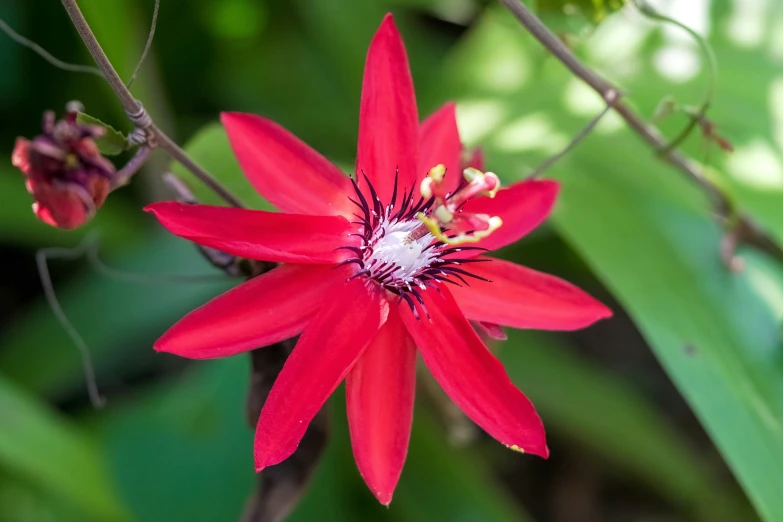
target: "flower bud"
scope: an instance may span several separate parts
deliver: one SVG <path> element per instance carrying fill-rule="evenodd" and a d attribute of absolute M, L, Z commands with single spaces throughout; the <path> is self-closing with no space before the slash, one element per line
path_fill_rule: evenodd
<path fill-rule="evenodd" d="M 67 112 L 63 119 L 55 121 L 54 113 L 47 111 L 43 119 L 43 133 L 31 140 L 18 137 L 12 156 L 12 163 L 25 174 L 27 191 L 34 197 L 32 208 L 37 217 L 49 225 L 65 229 L 74 229 L 86 223 L 103 203 L 111 188 L 110 181 L 116 173 L 114 165 L 101 155 L 95 142 L 105 131 L 100 126 L 86 125 L 77 122 L 77 112 Z"/>

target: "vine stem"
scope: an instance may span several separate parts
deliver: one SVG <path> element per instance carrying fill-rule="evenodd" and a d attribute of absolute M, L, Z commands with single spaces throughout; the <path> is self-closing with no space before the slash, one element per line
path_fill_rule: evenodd
<path fill-rule="evenodd" d="M 156 126 L 154 122 L 145 111 L 141 103 L 133 96 L 120 77 L 103 50 L 80 9 L 76 0 L 62 0 L 62 3 L 72 22 L 89 52 L 132 121 L 146 132 L 149 144 L 162 148 L 174 159 L 180 163 L 229 204 L 235 207 L 243 207 L 242 203 L 227 189 L 210 174 L 189 157 L 172 139 Z"/>
<path fill-rule="evenodd" d="M 574 74 L 610 103 L 612 95 L 621 92 L 614 85 L 584 65 L 566 45 L 553 33 L 519 0 L 498 0 L 533 36 L 545 48 Z M 712 198 L 718 212 L 724 217 L 733 212 L 733 206 L 726 194 L 699 171 L 693 163 L 673 148 L 669 148 L 660 131 L 653 125 L 648 123 L 620 99 L 616 99 L 611 106 L 641 138 L 649 144 L 663 158 L 699 185 Z"/>
<path fill-rule="evenodd" d="M 696 126 L 705 118 L 707 110 L 712 102 L 716 88 L 718 71 L 717 60 L 706 38 L 699 34 L 691 28 L 677 20 L 663 14 L 654 9 L 646 0 L 634 0 L 634 5 L 642 14 L 650 19 L 676 26 L 687 33 L 697 44 L 707 64 L 708 78 L 708 84 L 702 101 L 698 109 L 690 115 L 690 120 L 687 126 L 659 152 L 663 154 L 679 146 L 691 133 Z"/>
<path fill-rule="evenodd" d="M 561 150 L 548 158 L 543 162 L 530 174 L 524 179 L 536 179 L 546 170 L 571 151 L 584 139 L 592 132 L 604 116 L 609 112 L 620 95 L 618 91 L 609 91 L 604 97 L 606 101 L 606 105 L 602 111 L 597 115 Z"/>

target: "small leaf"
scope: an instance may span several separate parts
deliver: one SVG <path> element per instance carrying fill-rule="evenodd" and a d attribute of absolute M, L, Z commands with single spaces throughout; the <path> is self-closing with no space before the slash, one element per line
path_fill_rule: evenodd
<path fill-rule="evenodd" d="M 98 126 L 104 129 L 105 133 L 104 135 L 95 139 L 101 153 L 108 156 L 117 155 L 128 149 L 128 141 L 125 135 L 111 126 L 92 116 L 80 112 L 77 116 L 77 121 L 82 124 Z"/>

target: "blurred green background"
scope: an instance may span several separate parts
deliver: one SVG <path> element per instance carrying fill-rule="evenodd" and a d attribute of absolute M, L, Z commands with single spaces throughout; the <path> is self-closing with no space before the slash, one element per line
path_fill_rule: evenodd
<path fill-rule="evenodd" d="M 290 521 L 357 521 L 722 522 L 783 521 L 783 358 L 780 323 L 783 313 L 782 261 L 743 247 L 744 271 L 730 274 L 719 259 L 720 230 L 706 197 L 677 171 L 663 164 L 611 113 L 585 142 L 545 174 L 563 181 L 563 194 L 548 225 L 500 255 L 576 282 L 612 306 L 616 317 L 576 334 L 509 331 L 509 340 L 495 347 L 516 384 L 534 400 L 548 429 L 552 457 L 547 461 L 507 451 L 459 417 L 425 375 L 421 375 L 410 454 L 391 508 L 380 507 L 361 481 L 351 456 L 341 389 L 330 402 L 332 433 L 327 450 Z M 160 152 L 132 185 L 112 195 L 95 220 L 83 230 L 67 233 L 42 225 L 32 215 L 22 176 L 9 165 L 14 138 L 38 133 L 41 113 L 79 98 L 90 113 L 128 132 L 121 108 L 100 78 L 60 71 L 0 33 L 0 256 L 0 521 L 198 522 L 238 520 L 256 484 L 252 466 L 252 431 L 243 418 L 249 371 L 248 358 L 192 363 L 152 351 L 153 340 L 184 313 L 237 282 L 228 280 L 174 281 L 168 274 L 216 274 L 188 243 L 164 234 L 140 208 L 146 202 L 167 197 L 159 179 L 169 160 Z M 485 147 L 489 168 L 511 183 L 562 147 L 602 108 L 600 99 L 549 56 L 496 3 L 469 0 L 162 0 L 154 48 L 133 88 L 158 123 L 253 206 L 262 204 L 243 180 L 216 120 L 220 110 L 255 111 L 279 122 L 347 169 L 355 154 L 361 75 L 367 44 L 386 12 L 393 11 L 408 48 L 422 117 L 449 99 L 457 100 L 461 133 L 468 145 Z M 731 155 L 708 146 L 697 131 L 684 145 L 745 212 L 783 242 L 783 4 L 770 0 L 660 0 L 653 4 L 708 37 L 720 63 L 717 96 L 709 114 L 736 149 Z M 603 1 L 581 1 L 581 15 L 557 0 L 540 0 L 535 7 L 589 65 L 616 82 L 648 119 L 664 96 L 695 106 L 706 88 L 705 66 L 695 44 L 681 31 L 647 21 L 629 4 L 594 24 Z M 100 234 L 100 256 L 113 268 L 150 277 L 117 279 L 101 273 L 85 259 L 49 262 L 63 309 L 89 345 L 106 406 L 96 411 L 88 402 L 79 354 L 44 300 L 33 257 L 40 247 L 76 247 L 92 230 Z M 80 0 L 80 5 L 121 76 L 130 77 L 148 31 L 154 0 Z M 2 0 L 0 18 L 62 59 L 87 64 L 89 59 L 57 0 Z M 660 124 L 671 137 L 688 122 L 678 113 Z"/>

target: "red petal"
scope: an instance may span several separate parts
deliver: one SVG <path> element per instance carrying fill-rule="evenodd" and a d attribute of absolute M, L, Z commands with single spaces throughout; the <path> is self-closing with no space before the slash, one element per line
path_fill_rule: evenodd
<path fill-rule="evenodd" d="M 95 210 L 90 201 L 90 196 L 82 187 L 75 184 L 54 182 L 56 183 L 30 183 L 35 201 L 32 207 L 37 217 L 47 224 L 66 230 L 72 230 L 85 224 L 92 216 Z"/>
<path fill-rule="evenodd" d="M 354 193 L 349 178 L 325 158 L 285 129 L 271 121 L 256 115 L 239 113 L 222 113 L 221 119 L 225 127 L 235 154 L 246 176 L 260 194 L 283 212 L 320 215 L 335 215 L 347 213 L 350 203 L 346 197 Z"/>
<path fill-rule="evenodd" d="M 407 453 L 413 416 L 416 354 L 415 347 L 396 310 L 391 309 L 386 322 L 348 375 L 346 391 L 348 418 L 354 455 L 360 472 L 371 491 L 382 504 L 388 505 L 391 501 L 394 490 L 400 476 Z"/>
<path fill-rule="evenodd" d="M 421 353 L 427 366 L 446 393 L 468 416 L 489 434 L 508 447 L 544 457 L 548 456 L 543 425 L 532 404 L 511 382 L 502 365 L 482 342 L 459 308 L 448 289 L 440 287 L 440 293 L 430 288 L 423 292 L 424 301 L 431 320 L 421 313 L 422 320 L 417 320 L 406 305 L 399 306 L 403 321 Z"/>
<path fill-rule="evenodd" d="M 477 147 L 467 154 L 463 162 L 465 167 L 471 167 L 483 172 L 485 171 L 485 161 L 483 149 L 481 147 Z"/>
<path fill-rule="evenodd" d="M 507 335 L 500 325 L 493 323 L 485 322 L 481 321 L 477 321 L 475 324 L 478 331 L 493 340 L 504 341 L 508 339 Z"/>
<path fill-rule="evenodd" d="M 336 263 L 348 257 L 345 251 L 336 248 L 357 243 L 346 235 L 353 229 L 345 218 L 338 216 L 312 216 L 288 214 L 204 205 L 190 205 L 172 202 L 162 202 L 149 205 L 144 210 L 154 214 L 170 232 L 205 246 L 209 246 L 234 255 L 260 260 L 295 263 Z"/>
<path fill-rule="evenodd" d="M 421 125 L 420 130 L 419 166 L 416 190 L 432 167 L 442 163 L 446 168 L 445 188 L 450 192 L 457 188 L 462 177 L 461 161 L 462 147 L 458 131 L 455 113 L 455 106 L 454 102 L 449 102 L 436 112 L 427 118 Z"/>
<path fill-rule="evenodd" d="M 305 330 L 276 380 L 262 409 L 256 433 L 254 446 L 256 470 L 260 471 L 266 467 L 283 461 L 295 451 L 311 420 L 349 371 L 386 319 L 388 307 L 383 291 L 374 283 L 364 278 L 359 278 L 333 288 L 333 299 L 326 299 L 322 308 Z"/>
<path fill-rule="evenodd" d="M 155 344 L 155 350 L 173 353 L 187 358 L 204 359 L 228 356 L 269 345 L 299 335 L 321 304 L 322 298 L 326 291 L 345 275 L 343 270 L 335 270 L 329 265 L 299 265 L 287 264 L 276 268 L 236 287 L 188 314 L 164 334 Z"/>
<path fill-rule="evenodd" d="M 474 245 L 493 250 L 514 243 L 533 230 L 547 218 L 553 209 L 559 189 L 559 183 L 551 180 L 531 180 L 519 182 L 499 191 L 494 198 L 482 197 L 468 201 L 463 208 L 463 212 L 474 213 L 482 213 L 501 217 L 503 225 L 486 238 Z"/>
<path fill-rule="evenodd" d="M 373 39 L 368 52 L 364 74 L 360 112 L 359 137 L 356 170 L 360 185 L 367 196 L 370 196 L 361 172 L 366 174 L 385 206 L 390 203 L 394 185 L 395 171 L 399 170 L 399 195 L 404 190 L 410 191 L 417 181 L 418 119 L 414 89 L 404 45 L 391 15 L 387 15 Z"/>
<path fill-rule="evenodd" d="M 15 146 L 11 158 L 12 165 L 16 167 L 26 175 L 30 174 L 29 151 L 29 141 L 23 137 L 18 137 L 15 143 Z"/>
<path fill-rule="evenodd" d="M 472 264 L 468 269 L 471 273 L 492 281 L 488 282 L 470 279 L 470 286 L 454 287 L 452 292 L 464 314 L 471 320 L 495 323 L 518 328 L 529 328 L 547 330 L 573 330 L 583 328 L 601 319 L 611 317 L 611 310 L 579 288 L 557 277 L 530 269 L 510 262 L 484 257 L 490 262 Z"/>

